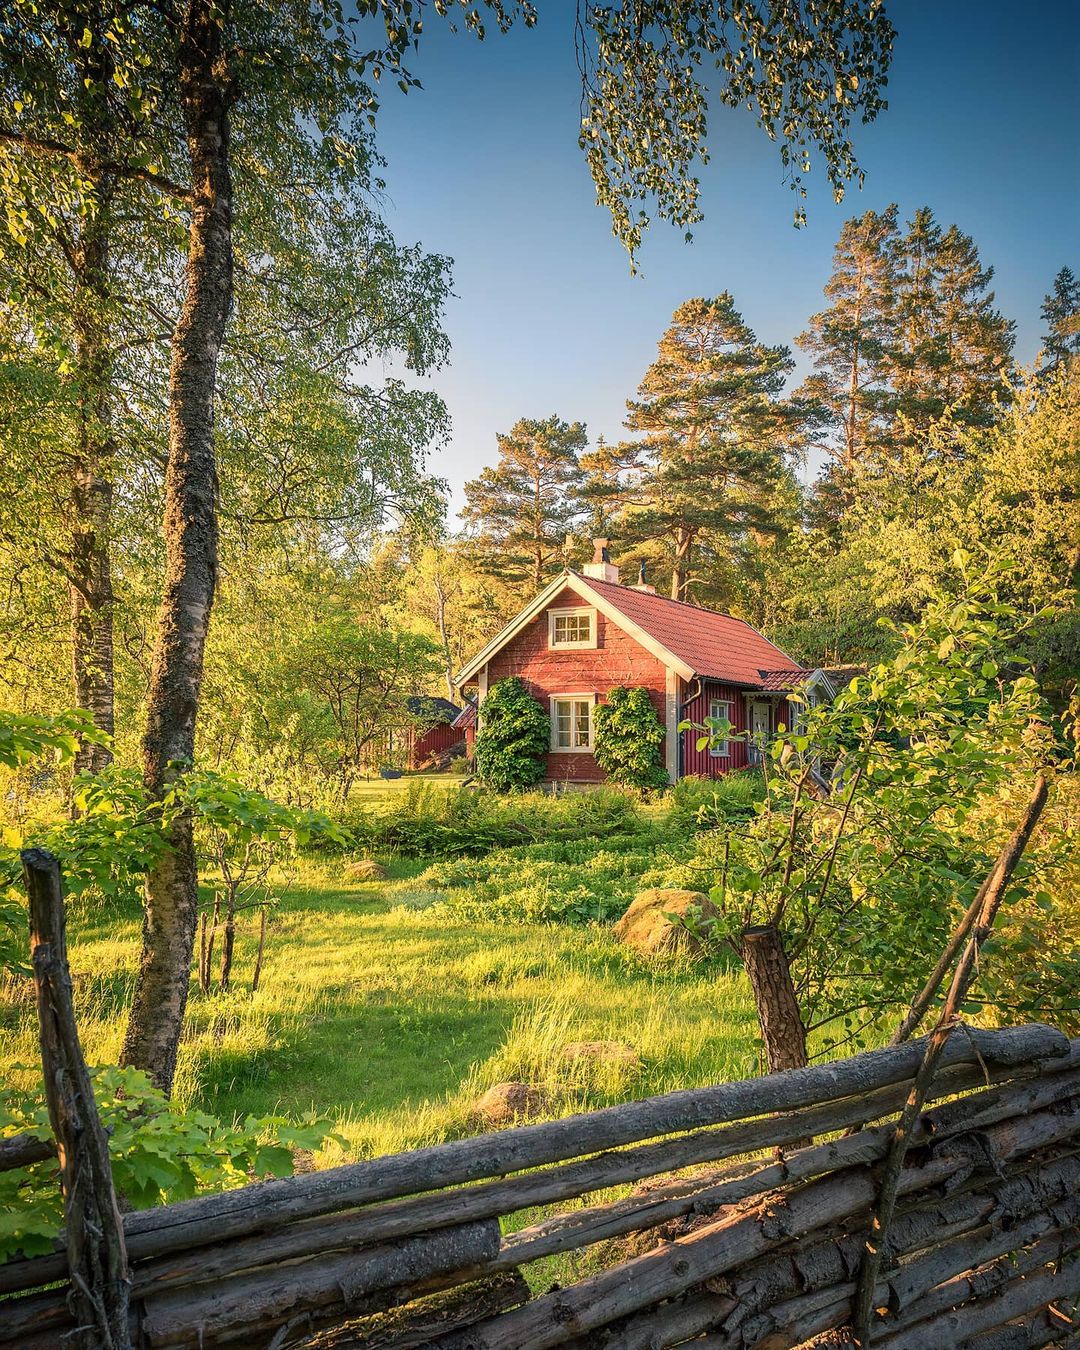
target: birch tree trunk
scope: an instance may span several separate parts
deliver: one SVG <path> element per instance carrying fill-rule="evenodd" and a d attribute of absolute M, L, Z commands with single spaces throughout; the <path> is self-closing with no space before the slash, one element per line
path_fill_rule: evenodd
<path fill-rule="evenodd" d="M 216 468 L 213 441 L 213 409 L 218 360 L 232 305 L 232 198 L 228 119 L 231 94 L 222 31 L 229 9 L 221 0 L 187 0 L 179 47 L 179 86 L 186 131 L 193 193 L 185 297 L 174 335 L 169 390 L 169 458 L 165 481 L 164 537 L 166 552 L 164 589 L 149 685 L 147 723 L 143 744 L 144 776 L 149 791 L 159 800 L 177 774 L 176 766 L 192 762 L 205 647 L 217 577 Z M 142 958 L 122 1054 L 123 1063 L 144 1069 L 164 1092 L 171 1090 L 188 990 L 197 918 L 197 877 L 191 818 L 182 815 L 170 828 L 169 848 L 147 875 Z"/>
<path fill-rule="evenodd" d="M 100 15 L 94 14 L 89 20 L 98 30 L 89 46 L 82 42 L 83 20 L 67 30 L 67 39 L 81 82 L 80 102 L 81 135 L 87 150 L 79 155 L 79 170 L 89 187 L 90 208 L 82 220 L 78 238 L 69 255 L 73 276 L 74 377 L 77 393 L 77 446 L 71 474 L 69 544 L 65 570 L 69 593 L 74 704 L 90 713 L 96 728 L 114 734 L 113 593 L 110 558 L 115 446 L 112 429 L 112 366 L 108 315 L 113 179 L 98 166 L 95 143 L 111 143 L 114 129 L 108 94 L 114 75 L 108 42 L 102 36 Z M 108 747 L 83 743 L 75 755 L 75 771 L 99 771 L 112 760 Z"/>
<path fill-rule="evenodd" d="M 766 1055 L 769 1073 L 807 1066 L 808 1061 L 805 1029 L 780 932 L 773 924 L 745 929 L 742 936 L 741 954 L 751 985 Z"/>

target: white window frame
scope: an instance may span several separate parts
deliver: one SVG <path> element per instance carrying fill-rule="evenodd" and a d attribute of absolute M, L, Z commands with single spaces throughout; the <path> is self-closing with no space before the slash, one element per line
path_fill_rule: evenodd
<path fill-rule="evenodd" d="M 548 611 L 548 645 L 551 650 L 570 650 L 593 649 L 597 648 L 597 612 L 594 608 L 586 606 L 554 608 Z M 589 636 L 587 640 L 564 641 L 556 641 L 556 618 L 587 617 L 589 621 Z"/>
<path fill-rule="evenodd" d="M 733 700 L 716 696 L 710 696 L 708 718 L 721 718 L 734 725 L 732 713 L 734 706 Z M 709 744 L 709 757 L 714 758 L 725 758 L 731 756 L 730 739 L 726 739 L 718 744 Z M 718 707 L 723 710 L 719 712 L 713 711 Z"/>
<path fill-rule="evenodd" d="M 569 692 L 549 695 L 549 711 L 551 727 L 550 742 L 550 752 L 556 754 L 588 754 L 593 752 L 595 740 L 594 729 L 594 715 L 597 695 L 593 692 Z M 588 707 L 588 745 L 582 746 L 578 745 L 562 746 L 557 745 L 558 731 L 557 704 L 567 702 L 573 704 L 586 703 Z M 573 740 L 575 733 L 575 712 L 572 705 L 570 716 L 571 720 L 570 733 Z"/>

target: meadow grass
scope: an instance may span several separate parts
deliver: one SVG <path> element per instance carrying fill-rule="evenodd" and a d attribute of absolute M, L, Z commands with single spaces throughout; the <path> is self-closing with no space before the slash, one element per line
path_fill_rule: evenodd
<path fill-rule="evenodd" d="M 606 927 L 475 921 L 458 918 L 416 887 L 424 864 L 397 860 L 388 883 L 349 884 L 341 862 L 305 863 L 272 919 L 260 989 L 249 992 L 255 934 L 242 933 L 232 992 L 205 996 L 193 984 L 176 1085 L 178 1099 L 223 1117 L 315 1111 L 333 1120 L 349 1157 L 371 1156 L 475 1131 L 474 1102 L 493 1082 L 522 1078 L 547 1090 L 550 1115 L 757 1072 L 759 1058 L 752 1010 L 742 974 L 724 966 L 646 962 L 623 948 Z M 139 949 L 140 915 L 74 906 L 68 937 L 81 1034 L 90 1063 L 116 1062 Z M 36 1017 L 27 985 L 12 981 L 0 997 L 0 1072 L 15 1080 L 36 1075 Z M 565 1060 L 564 1046 L 580 1040 L 615 1040 L 635 1050 L 639 1064 Z M 331 1143 L 318 1161 L 324 1165 L 342 1160 L 342 1149 Z"/>

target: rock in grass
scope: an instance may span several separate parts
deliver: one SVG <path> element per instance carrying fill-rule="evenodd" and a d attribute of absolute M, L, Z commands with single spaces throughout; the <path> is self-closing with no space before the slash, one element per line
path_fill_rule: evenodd
<path fill-rule="evenodd" d="M 388 874 L 385 868 L 373 860 L 361 860 L 350 864 L 345 868 L 344 875 L 346 880 L 354 882 L 368 882 L 383 881 L 388 879 Z"/>
<path fill-rule="evenodd" d="M 540 1114 L 548 1105 L 548 1095 L 538 1086 L 516 1081 L 509 1081 L 494 1085 L 485 1092 L 473 1108 L 473 1116 L 479 1124 L 490 1127 L 497 1127 L 532 1118 Z"/>
<path fill-rule="evenodd" d="M 666 915 L 686 916 L 693 927 L 698 928 L 719 917 L 719 912 L 706 894 L 689 890 L 656 888 L 645 891 L 638 895 L 614 928 L 615 935 L 641 955 L 655 956 L 680 955 L 700 956 L 705 948 L 702 939 L 680 923 L 673 923 Z"/>

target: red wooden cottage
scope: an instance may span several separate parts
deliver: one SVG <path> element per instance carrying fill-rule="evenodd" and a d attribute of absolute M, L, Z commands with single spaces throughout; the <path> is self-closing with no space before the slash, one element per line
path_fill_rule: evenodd
<path fill-rule="evenodd" d="M 796 688 L 809 699 L 832 698 L 836 690 L 828 671 L 803 668 L 748 624 L 732 616 L 662 597 L 648 584 L 623 585 L 602 541 L 596 541 L 596 557 L 579 572 L 566 570 L 460 671 L 456 683 L 460 690 L 477 694 L 481 726 L 486 691 L 499 680 L 516 675 L 549 712 L 552 732 L 546 779 L 585 783 L 602 781 L 605 776 L 593 757 L 593 710 L 615 686 L 645 687 L 666 730 L 665 763 L 671 781 L 687 775 L 719 776 L 752 763 L 779 722 L 791 725 L 787 698 Z M 751 732 L 751 737 L 697 751 L 698 732 L 677 733 L 681 720 L 701 723 L 707 717 L 726 718 L 738 732 Z"/>

